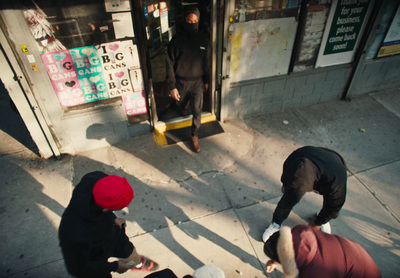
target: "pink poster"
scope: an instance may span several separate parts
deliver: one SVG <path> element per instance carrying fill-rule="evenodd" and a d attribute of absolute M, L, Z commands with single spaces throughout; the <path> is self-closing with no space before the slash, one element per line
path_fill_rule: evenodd
<path fill-rule="evenodd" d="M 144 91 L 140 91 L 142 92 L 137 92 L 127 95 L 123 95 L 122 97 L 126 114 L 126 115 L 130 116 L 147 113 L 147 109 L 145 95 Z"/>
<path fill-rule="evenodd" d="M 80 85 L 75 67 L 71 56 L 68 50 L 63 51 L 41 54 L 42 60 L 45 66 L 54 88 L 58 96 L 60 103 L 62 107 L 66 107 L 73 106 L 81 104 L 86 103 L 83 92 Z"/>

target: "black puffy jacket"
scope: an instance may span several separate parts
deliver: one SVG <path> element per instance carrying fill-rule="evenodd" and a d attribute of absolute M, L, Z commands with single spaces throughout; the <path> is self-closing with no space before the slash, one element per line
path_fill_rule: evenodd
<path fill-rule="evenodd" d="M 114 226 L 114 221 L 116 217 L 113 212 L 102 212 L 102 208 L 96 205 L 92 192 L 94 186 L 97 181 L 107 176 L 105 173 L 97 171 L 86 174 L 76 186 L 69 204 L 62 216 L 59 231 L 59 236 L 60 244 L 68 272 L 73 275 L 79 277 L 111 277 L 110 272 L 118 270 L 118 262 L 111 263 L 107 262 L 109 255 L 107 252 L 111 243 L 112 230 Z"/>
<path fill-rule="evenodd" d="M 284 162 L 281 180 L 285 189 L 285 192 L 278 204 L 273 216 L 273 221 L 280 224 L 287 218 L 291 210 L 307 192 L 315 191 L 324 196 L 324 204 L 315 221 L 315 224 L 320 225 L 327 223 L 331 219 L 337 217 L 345 201 L 347 184 L 347 177 L 346 166 L 343 158 L 337 152 L 325 148 L 309 146 L 305 146 L 294 151 Z"/>

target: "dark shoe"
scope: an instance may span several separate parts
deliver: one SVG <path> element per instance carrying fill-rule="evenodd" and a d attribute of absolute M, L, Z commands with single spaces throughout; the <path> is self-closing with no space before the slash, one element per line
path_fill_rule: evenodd
<path fill-rule="evenodd" d="M 192 141 L 193 149 L 196 153 L 199 153 L 201 151 L 201 147 L 200 147 L 198 138 L 197 136 L 193 136 L 191 137 Z"/>
<path fill-rule="evenodd" d="M 154 271 L 158 269 L 159 267 L 159 265 L 155 262 L 150 259 L 143 256 L 142 257 L 142 264 L 140 268 L 135 267 L 130 270 L 135 271 Z"/>

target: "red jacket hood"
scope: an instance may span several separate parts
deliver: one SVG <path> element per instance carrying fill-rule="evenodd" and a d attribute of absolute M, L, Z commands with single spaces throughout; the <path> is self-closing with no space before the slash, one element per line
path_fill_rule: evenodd
<path fill-rule="evenodd" d="M 380 272 L 370 255 L 357 243 L 348 239 L 335 235 L 328 234 L 314 229 L 308 226 L 300 225 L 291 229 L 288 227 L 282 227 L 277 246 L 278 256 L 281 262 L 285 277 L 322 277 L 327 278 L 342 277 L 365 278 L 381 278 Z"/>

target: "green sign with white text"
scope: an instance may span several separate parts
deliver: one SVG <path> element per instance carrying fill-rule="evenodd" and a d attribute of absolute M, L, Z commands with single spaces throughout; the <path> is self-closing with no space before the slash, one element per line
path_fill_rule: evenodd
<path fill-rule="evenodd" d="M 367 0 L 338 0 L 335 12 L 330 29 L 329 35 L 325 46 L 324 55 L 345 52 L 353 50 L 357 41 L 362 26 L 371 1 Z"/>

